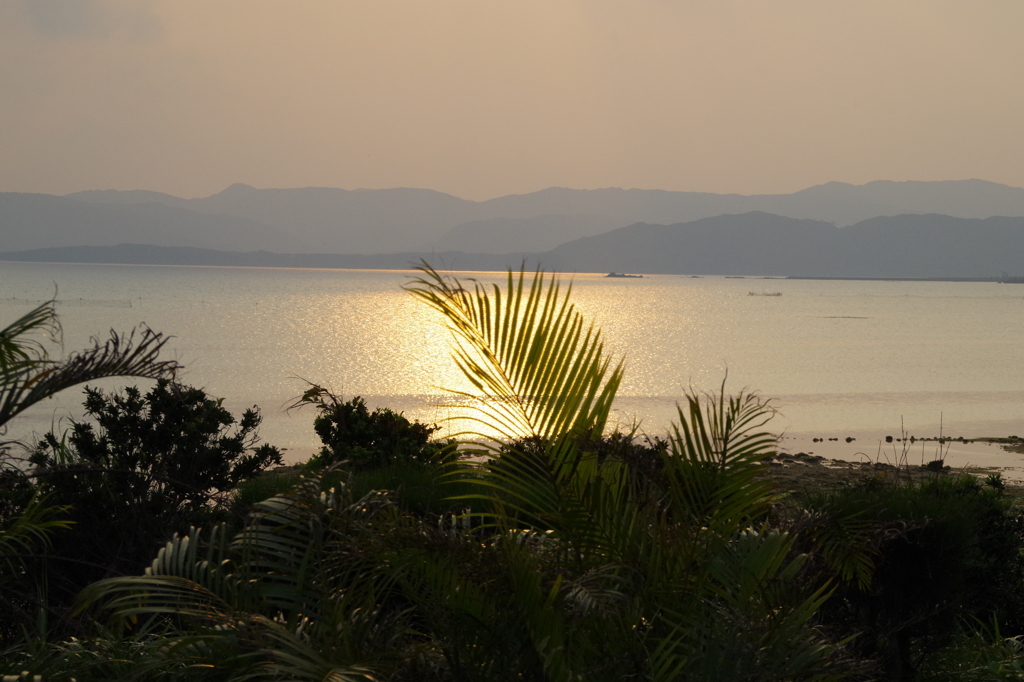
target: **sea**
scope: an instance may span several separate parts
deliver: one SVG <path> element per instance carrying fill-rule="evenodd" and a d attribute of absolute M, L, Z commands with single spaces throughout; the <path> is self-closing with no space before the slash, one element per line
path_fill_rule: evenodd
<path fill-rule="evenodd" d="M 959 439 L 1024 435 L 1024 285 L 987 282 L 799 280 L 773 278 L 646 275 L 641 278 L 609 278 L 601 274 L 560 274 L 579 310 L 602 331 L 606 352 L 624 362 L 625 374 L 612 419 L 619 426 L 652 436 L 666 434 L 686 393 L 755 392 L 776 411 L 766 428 L 779 436 L 782 449 L 847 459 L 930 461 L 947 456 L 952 464 L 1024 469 L 1024 458 L 987 443 L 963 443 Z M 180 381 L 203 388 L 236 414 L 257 405 L 263 416 L 261 440 L 282 447 L 289 461 L 303 461 L 319 448 L 311 408 L 289 408 L 310 384 L 322 385 L 345 399 L 361 395 L 370 406 L 387 406 L 412 418 L 456 430 L 465 411 L 451 391 L 470 388 L 450 357 L 451 337 L 438 315 L 402 288 L 419 274 L 414 271 L 382 271 L 20 263 L 0 263 L 0 325 L 6 325 L 41 302 L 56 297 L 64 336 L 49 346 L 53 358 L 91 345 L 91 340 L 147 326 L 171 337 L 163 355 L 183 364 Z M 82 415 L 82 391 L 70 390 L 14 420 L 6 437 L 31 442 L 47 430 L 61 431 Z M 459 279 L 504 285 L 505 273 L 454 273 Z M 94 384 L 106 390 L 149 383 L 144 380 L 112 379 Z"/>

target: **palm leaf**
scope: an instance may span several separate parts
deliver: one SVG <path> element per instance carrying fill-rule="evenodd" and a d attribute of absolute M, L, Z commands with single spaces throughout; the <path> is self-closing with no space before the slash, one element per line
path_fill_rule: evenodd
<path fill-rule="evenodd" d="M 673 512 L 694 522 L 695 529 L 717 523 L 720 537 L 729 537 L 750 523 L 752 518 L 764 511 L 771 499 L 771 485 L 757 478 L 758 464 L 774 452 L 777 438 L 761 429 L 774 414 L 773 410 L 755 394 L 741 393 L 736 396 L 727 396 L 723 390 L 716 395 L 699 396 L 690 392 L 686 397 L 687 409 L 678 408 L 679 423 L 674 425 L 668 448 L 662 455 L 669 484 L 670 501 Z"/>
<path fill-rule="evenodd" d="M 6 376 L 8 372 L 13 371 L 28 364 L 40 362 L 46 355 L 46 349 L 38 339 L 25 338 L 36 331 L 54 339 L 60 339 L 61 329 L 55 307 L 56 301 L 50 300 L 38 306 L 0 331 L 0 376 Z"/>
<path fill-rule="evenodd" d="M 40 546 L 46 546 L 49 542 L 49 535 L 54 531 L 71 527 L 74 522 L 59 518 L 71 508 L 67 506 L 46 505 L 46 496 L 38 489 L 20 514 L 8 520 L 6 526 L 0 528 L 0 562 L 5 562 L 9 574 L 14 575 L 18 573 L 23 559 L 34 554 Z"/>
<path fill-rule="evenodd" d="M 479 437 L 497 436 L 509 441 L 531 435 L 550 440 L 567 433 L 602 432 L 623 372 L 621 362 L 613 368 L 604 356 L 600 332 L 588 324 L 570 301 L 571 285 L 563 292 L 557 279 L 538 270 L 528 283 L 525 271 L 508 273 L 505 290 L 495 284 L 489 287 L 475 280 L 468 288 L 453 277 L 441 275 L 425 263 L 417 269 L 424 273 L 404 286 L 407 291 L 443 314 L 455 341 L 452 357 L 478 393 L 453 391 L 473 400 L 478 412 L 471 420 L 490 429 L 488 433 L 470 431 L 463 435 Z"/>
<path fill-rule="evenodd" d="M 376 514 L 387 507 L 377 493 L 350 505 L 340 492 L 321 493 L 322 479 L 314 476 L 289 493 L 261 502 L 243 529 L 230 536 L 225 525 L 206 533 L 196 529 L 169 542 L 143 576 L 113 578 L 90 585 L 81 595 L 81 607 L 97 606 L 119 624 L 132 623 L 141 617 L 174 616 L 169 622 L 184 628 L 167 636 L 168 645 L 182 646 L 182 660 L 230 672 L 230 680 L 268 680 L 276 679 L 362 681 L 374 678 L 365 653 L 375 648 L 387 650 L 394 638 L 406 632 L 402 614 L 386 613 L 377 608 L 370 562 L 338 560 L 345 555 L 332 532 L 332 523 L 347 528 L 363 521 L 372 527 Z"/>
<path fill-rule="evenodd" d="M 212 623 L 227 623 L 236 609 L 243 608 L 247 592 L 233 573 L 227 557 L 228 545 L 225 526 L 215 526 L 207 539 L 199 528 L 184 536 L 175 535 L 161 550 L 144 575 L 113 578 L 97 582 L 87 587 L 79 598 L 80 610 L 86 605 L 101 603 L 105 609 L 115 614 L 118 622 L 125 623 L 139 616 L 159 613 L 183 615 Z"/>
<path fill-rule="evenodd" d="M 405 286 L 408 291 L 443 314 L 454 340 L 453 357 L 477 393 L 452 391 L 470 399 L 476 411 L 470 419 L 478 427 L 459 434 L 472 449 L 502 455 L 480 469 L 480 476 L 466 481 L 481 486 L 479 495 L 497 505 L 502 523 L 525 523 L 540 528 L 574 532 L 562 538 L 578 548 L 600 541 L 602 534 L 584 498 L 589 489 L 609 483 L 624 485 L 624 478 L 596 483 L 604 475 L 595 458 L 579 451 L 579 443 L 587 437 L 602 433 L 623 372 L 621 360 L 614 368 L 604 354 L 600 332 L 586 322 L 571 302 L 571 286 L 563 289 L 557 279 L 538 270 L 530 279 L 524 270 L 508 273 L 504 288 L 475 281 L 465 285 L 455 278 L 441 275 L 424 263 L 419 269 L 424 274 Z M 538 448 L 518 448 L 514 443 L 525 437 Z M 507 443 L 500 449 L 486 443 L 496 435 Z"/>
<path fill-rule="evenodd" d="M 52 301 L 38 307 L 0 332 L 0 432 L 12 418 L 35 404 L 67 388 L 92 380 L 116 376 L 129 376 L 153 379 L 172 376 L 179 366 L 176 361 L 159 361 L 158 355 L 168 338 L 145 327 L 137 338 L 134 331 L 124 336 L 111 331 L 111 337 L 104 344 L 95 339 L 93 348 L 75 353 L 63 361 L 56 362 L 45 359 L 45 350 L 38 341 L 24 337 L 31 332 L 41 330 L 52 335 L 60 332 Z"/>

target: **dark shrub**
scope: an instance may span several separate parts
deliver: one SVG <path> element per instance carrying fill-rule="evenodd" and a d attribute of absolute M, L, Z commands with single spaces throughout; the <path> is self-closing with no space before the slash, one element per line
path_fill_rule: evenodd
<path fill-rule="evenodd" d="M 314 385 L 304 393 L 297 405 L 312 404 L 318 409 L 319 414 L 314 421 L 314 428 L 325 447 L 308 462 L 312 468 L 347 462 L 346 466 L 356 471 L 365 471 L 409 460 L 428 462 L 449 446 L 449 442 L 432 441 L 431 436 L 441 428 L 409 420 L 402 414 L 384 407 L 370 411 L 361 397 L 357 396 L 348 401 L 343 401 L 327 390 Z"/>
<path fill-rule="evenodd" d="M 204 525 L 230 501 L 230 493 L 241 482 L 282 461 L 280 450 L 267 444 L 256 447 L 260 416 L 256 408 L 246 410 L 239 422 L 216 400 L 209 398 L 203 390 L 160 380 L 145 396 L 134 386 L 119 394 L 86 388 L 85 414 L 96 422 L 74 421 L 61 438 L 48 432 L 28 459 L 36 468 L 26 473 L 50 492 L 50 503 L 71 506 L 72 530 L 54 536 L 53 556 L 46 567 L 50 600 L 65 605 L 85 585 L 103 577 L 139 573 L 174 532 L 186 532 L 191 525 Z"/>
<path fill-rule="evenodd" d="M 659 438 L 649 438 L 637 439 L 632 434 L 616 431 L 602 436 L 589 436 L 578 439 L 575 444 L 580 453 L 596 455 L 599 462 L 603 463 L 611 458 L 626 465 L 631 481 L 636 489 L 653 486 L 660 489 L 667 484 L 664 480 L 663 471 L 664 467 L 662 455 L 668 444 Z M 500 460 L 540 460 L 549 446 L 548 441 L 535 435 L 504 444 L 499 449 L 498 458 L 491 461 L 490 467 L 500 467 Z"/>
<path fill-rule="evenodd" d="M 877 478 L 859 486 L 831 494 L 818 503 L 832 519 L 857 519 L 865 524 L 866 535 L 860 539 L 873 547 L 874 567 L 868 587 L 840 583 L 822 613 L 846 632 L 861 632 L 856 641 L 864 653 L 886 661 L 889 679 L 912 680 L 917 662 L 910 653 L 915 649 L 922 655 L 946 643 L 962 622 L 1000 622 L 1006 635 L 1022 633 L 1024 611 L 1020 588 L 1024 581 L 1024 564 L 1020 555 L 1024 546 L 1024 523 L 1019 512 L 1012 510 L 1010 501 L 1000 490 L 986 487 L 972 477 L 937 476 L 920 484 L 892 484 Z"/>

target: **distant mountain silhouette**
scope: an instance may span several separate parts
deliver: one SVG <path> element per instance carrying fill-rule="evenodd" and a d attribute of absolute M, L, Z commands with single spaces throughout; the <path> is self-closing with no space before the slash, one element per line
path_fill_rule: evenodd
<path fill-rule="evenodd" d="M 256 189 L 247 185 L 236 184 L 215 195 L 199 199 L 157 198 L 151 192 L 87 192 L 72 194 L 66 198 L 97 204 L 131 205 L 139 201 L 158 201 L 202 215 L 232 216 L 260 223 L 275 234 L 287 237 L 292 251 L 335 253 L 387 253 L 426 248 L 455 225 L 476 218 L 475 203 L 430 190 L 417 189 L 347 190 L 330 188 Z M 271 247 L 253 242 L 253 248 L 264 249 Z"/>
<path fill-rule="evenodd" d="M 650 274 L 897 278 L 995 279 L 1003 273 L 1024 275 L 1024 218 L 966 219 L 940 215 L 907 215 L 873 218 L 842 229 L 823 221 L 795 219 L 762 212 L 727 215 L 670 225 L 635 224 L 600 235 L 582 238 L 543 253 L 510 255 L 412 251 L 398 254 L 279 254 L 260 251 L 246 253 L 126 244 L 110 247 L 57 248 L 0 253 L 0 260 L 155 264 L 404 269 L 425 259 L 436 267 L 459 270 L 499 270 L 522 265 L 566 272 L 624 272 Z"/>
<path fill-rule="evenodd" d="M 112 225 L 130 225 L 131 220 L 155 221 L 152 206 L 166 206 L 193 215 L 178 226 L 163 215 L 164 240 L 174 239 L 174 245 L 218 248 L 200 240 L 211 217 L 222 221 L 230 217 L 247 221 L 250 239 L 234 248 L 279 251 L 282 238 L 289 252 L 370 254 L 457 250 L 466 252 L 505 253 L 544 252 L 559 244 L 636 223 L 673 224 L 722 215 L 761 211 L 792 218 L 818 220 L 845 226 L 878 216 L 937 213 L 964 218 L 1024 215 L 1024 189 L 978 180 L 939 182 L 873 182 L 860 186 L 833 182 L 785 195 L 742 195 L 611 188 L 592 190 L 557 188 L 475 202 L 423 189 L 348 190 L 327 188 L 260 189 L 238 184 L 207 198 L 185 199 L 148 191 L 91 191 L 50 198 L 108 209 Z M 86 245 L 100 242 L 57 240 L 57 236 L 81 229 L 63 222 L 38 235 L 23 226 L 41 224 L 22 213 L 22 222 L 14 221 L 0 209 L 0 236 L 21 235 L 18 248 Z M 95 232 L 103 244 L 150 241 L 141 237 L 113 237 Z M 132 208 L 138 212 L 126 218 L 113 218 Z M 75 221 L 70 211 L 61 220 Z M 11 195 L 0 195 L 0 206 Z"/>
<path fill-rule="evenodd" d="M 239 252 L 183 247 L 168 247 L 139 244 L 125 243 L 113 246 L 59 247 L 0 253 L 0 261 L 24 262 L 200 266 L 353 269 L 409 269 L 425 260 L 440 269 L 486 271 L 518 267 L 525 261 L 512 262 L 507 255 L 466 254 L 457 252 L 414 252 L 398 254 L 283 254 L 264 251 Z M 531 264 L 537 261 L 526 257 Z"/>
<path fill-rule="evenodd" d="M 996 278 L 1001 272 L 1024 273 L 1024 218 L 966 219 L 940 215 L 907 215 L 873 218 L 842 229 L 824 221 L 800 220 L 759 212 L 745 214 L 719 216 L 681 224 L 667 225 L 637 224 L 565 244 L 539 257 L 546 267 L 562 271 L 621 271 L 647 273 L 904 278 L 952 277 L 957 278 Z"/>
<path fill-rule="evenodd" d="M 724 215 L 681 224 L 667 225 L 636 224 L 596 236 L 583 238 L 560 246 L 542 256 L 545 266 L 562 271 L 610 271 L 644 273 L 771 275 L 805 274 L 803 265 L 810 259 L 817 259 L 835 247 L 839 228 L 823 221 L 799 220 L 762 212 L 751 212 L 740 215 Z"/>
<path fill-rule="evenodd" d="M 160 203 L 146 203 L 131 205 L 95 205 L 62 197 L 39 194 L 0 193 L 0 245 L 6 250 L 18 250 L 57 246 L 109 246 L 128 241 L 164 246 L 184 246 L 213 249 L 232 250 L 253 246 L 278 251 L 291 250 L 291 243 L 287 236 L 261 223 L 237 216 L 204 214 Z"/>
<path fill-rule="evenodd" d="M 464 223 L 453 228 L 431 245 L 438 250 L 457 250 L 470 253 L 486 253 L 511 254 L 523 252 L 525 245 L 531 251 L 547 251 L 559 245 L 592 233 L 596 230 L 607 231 L 619 225 L 613 220 L 606 217 L 599 219 L 587 216 L 549 215 L 540 215 L 530 218 L 518 218 L 498 217 Z"/>

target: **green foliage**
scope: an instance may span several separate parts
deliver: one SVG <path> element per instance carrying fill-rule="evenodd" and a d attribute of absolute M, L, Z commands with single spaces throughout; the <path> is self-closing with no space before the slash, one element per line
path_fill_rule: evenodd
<path fill-rule="evenodd" d="M 52 643 L 42 639 L 33 640 L 19 650 L 10 652 L 6 657 L 0 657 L 0 674 L 6 673 L 0 680 L 14 682 L 116 682 L 217 682 L 215 671 L 178 659 L 178 647 L 168 645 L 166 630 L 155 631 L 147 624 L 130 632 L 109 629 L 90 623 L 91 631 L 87 634 Z"/>
<path fill-rule="evenodd" d="M 113 618 L 114 627 L 130 627 L 142 618 L 172 614 L 163 644 L 176 653 L 165 665 L 200 667 L 215 671 L 217 680 L 336 680 L 340 682 L 372 679 L 369 666 L 389 668 L 386 655 L 409 629 L 402 604 L 388 601 L 390 579 L 378 570 L 385 557 L 366 552 L 381 532 L 399 531 L 403 523 L 380 493 L 353 502 L 344 487 L 322 494 L 319 478 L 302 483 L 293 493 L 260 502 L 242 530 L 233 533 L 224 523 L 171 540 L 142 576 L 109 579 L 90 586 L 84 595 L 86 602 L 101 604 Z"/>
<path fill-rule="evenodd" d="M 987 623 L 974 619 L 965 619 L 959 622 L 949 644 L 922 660 L 917 677 L 923 682 L 1004 682 L 1024 680 L 1024 644 L 1020 636 L 1006 637 L 1002 632 L 997 621 Z"/>
<path fill-rule="evenodd" d="M 129 506 L 136 513 L 164 516 L 181 512 L 194 513 L 209 505 L 212 495 L 233 490 L 239 483 L 274 465 L 280 465 L 283 457 L 277 448 L 266 444 L 256 447 L 260 415 L 256 409 L 246 409 L 234 431 L 229 430 L 236 420 L 219 400 L 211 399 L 200 389 L 161 380 L 144 397 L 137 387 L 127 387 L 121 394 L 86 388 L 85 413 L 97 425 L 85 420 L 75 422 L 60 441 L 54 433 L 48 432 L 28 460 L 37 467 L 37 475 L 44 476 L 54 488 L 92 489 L 97 486 L 105 490 L 91 503 L 103 505 L 105 513 Z"/>
<path fill-rule="evenodd" d="M 40 616 L 40 604 L 35 593 L 37 585 L 32 576 L 39 554 L 50 549 L 54 532 L 68 530 L 74 523 L 67 518 L 69 510 L 66 506 L 52 505 L 44 494 L 37 490 L 29 497 L 28 502 L 4 519 L 5 523 L 0 528 L 0 600 L 4 605 L 4 616 L 0 621 L 0 659 L 2 659 L 4 646 L 20 640 L 31 630 L 37 630 L 31 634 L 45 636 L 45 614 Z"/>
<path fill-rule="evenodd" d="M 744 524 L 750 524 L 767 511 L 772 492 L 769 484 L 757 479 L 757 465 L 774 453 L 776 438 L 761 429 L 773 415 L 773 410 L 755 394 L 741 394 L 731 397 L 725 395 L 724 380 L 720 394 L 701 397 L 691 394 L 686 395 L 686 409 L 678 409 L 679 422 L 669 439 L 671 456 L 666 469 L 674 510 L 685 518 L 707 525 L 721 521 L 726 524 L 722 532 L 731 532 Z"/>
<path fill-rule="evenodd" d="M 631 460 L 650 460 L 623 446 L 619 457 L 591 444 L 603 430 L 622 372 L 604 357 L 599 333 L 587 326 L 557 285 L 538 273 L 528 285 L 525 273 L 509 274 L 506 289 L 463 284 L 426 268 L 409 290 L 443 313 L 456 339 L 455 358 L 479 393 L 472 395 L 481 429 L 469 436 L 503 435 L 507 445 L 466 444 L 496 455 L 462 480 L 481 489 L 475 496 L 494 504 L 487 518 L 498 560 L 502 598 L 449 562 L 419 563 L 439 594 L 459 594 L 456 611 L 440 621 L 462 626 L 445 637 L 451 660 L 476 661 L 477 672 L 463 679 L 496 679 L 487 664 L 500 659 L 509 679 L 519 675 L 529 679 L 629 679 L 830 679 L 846 670 L 839 650 L 809 626 L 824 593 L 804 590 L 800 581 L 803 559 L 792 557 L 793 537 L 758 527 L 771 499 L 771 489 L 755 480 L 755 466 L 770 453 L 775 441 L 760 429 L 772 412 L 754 396 L 689 398 L 673 436 L 657 446 L 658 466 L 636 467 Z M 498 613 L 503 628 L 522 627 L 516 641 L 530 644 L 504 659 L 479 655 L 496 647 L 479 622 L 491 624 Z"/>
<path fill-rule="evenodd" d="M 1024 600 L 1019 589 L 1024 582 L 1024 520 L 999 489 L 986 487 L 972 477 L 938 476 L 921 484 L 891 484 L 879 479 L 810 502 L 832 519 L 857 519 L 859 525 L 850 542 L 868 549 L 875 560 L 866 584 L 841 584 L 823 611 L 826 616 L 845 630 L 865 633 L 856 641 L 865 654 L 884 657 L 892 679 L 912 679 L 916 665 L 912 652 L 917 647 L 924 654 L 946 644 L 964 618 L 996 619 L 1012 633 L 1024 633 Z"/>
<path fill-rule="evenodd" d="M 623 369 L 605 357 L 598 331 L 586 325 L 556 281 L 546 276 L 509 273 L 506 288 L 464 284 L 427 269 L 408 288 L 443 315 L 456 338 L 455 358 L 472 383 L 475 426 L 459 446 L 490 458 L 461 459 L 430 438 L 434 430 L 384 410 L 370 412 L 359 398 L 344 402 L 315 385 L 300 400 L 319 409 L 317 430 L 324 442 L 317 469 L 288 491 L 289 476 L 262 476 L 267 487 L 243 484 L 254 510 L 241 528 L 212 519 L 171 539 L 142 575 L 113 577 L 88 586 L 78 607 L 101 618 L 106 628 L 19 659 L 29 673 L 66 675 L 72 662 L 82 663 L 82 679 L 117 679 L 316 680 L 373 680 L 438 682 L 682 680 L 749 681 L 858 679 L 866 668 L 818 624 L 825 604 L 853 604 L 858 578 L 871 591 L 888 568 L 869 559 L 883 556 L 895 527 L 907 534 L 928 527 L 936 507 L 858 506 L 857 496 L 840 506 L 811 510 L 797 522 L 779 523 L 776 493 L 756 475 L 776 442 L 764 429 L 773 409 L 754 394 L 686 395 L 671 433 L 646 444 L 604 430 Z M 77 461 L 74 430 L 65 443 L 49 440 L 48 463 L 58 469 Z M 910 511 L 930 520 L 894 526 Z M 104 438 L 94 434 L 80 441 L 91 447 Z"/>
<path fill-rule="evenodd" d="M 65 616 L 75 595 L 86 585 L 105 576 L 137 573 L 149 562 L 160 542 L 194 524 L 203 523 L 222 511 L 234 486 L 282 460 L 278 449 L 264 445 L 253 449 L 260 418 L 255 410 L 247 410 L 234 430 L 234 416 L 200 390 L 161 380 L 145 395 L 132 386 L 117 394 L 86 388 L 85 415 L 96 423 L 77 420 L 61 438 L 48 432 L 27 460 L 31 468 L 18 473 L 24 480 L 35 481 L 47 491 L 51 503 L 62 505 L 75 531 L 54 536 L 48 557 L 34 562 L 34 573 L 40 577 L 37 600 L 53 611 L 53 625 Z"/>
<path fill-rule="evenodd" d="M 18 559 L 31 554 L 34 547 L 48 545 L 52 530 L 69 528 L 72 523 L 62 516 L 68 511 L 66 507 L 49 505 L 45 496 L 38 489 L 18 516 L 13 518 L 7 526 L 0 530 L 0 561 L 9 574 L 19 571 Z"/>
<path fill-rule="evenodd" d="M 856 671 L 839 646 L 813 627 L 813 618 L 828 594 L 805 580 L 807 557 L 795 551 L 796 536 L 765 525 L 772 494 L 752 473 L 774 444 L 760 429 L 770 410 L 755 396 L 688 398 L 673 436 L 640 451 L 624 437 L 603 438 L 603 428 L 621 373 L 602 356 L 599 335 L 587 328 L 555 285 L 538 275 L 531 286 L 510 273 L 507 291 L 463 287 L 426 270 L 418 294 L 443 312 L 462 341 L 456 357 L 478 390 L 480 431 L 508 431 L 521 440 L 503 447 L 468 440 L 461 445 L 495 454 L 490 462 L 403 457 L 363 471 L 348 469 L 335 489 L 323 492 L 323 479 L 315 476 L 286 494 L 259 502 L 242 531 L 218 524 L 171 540 L 143 576 L 112 578 L 88 587 L 83 604 L 98 608 L 112 628 L 166 627 L 162 641 L 178 666 L 210 669 L 219 680 L 420 680 L 444 682 L 515 680 L 833 680 Z M 423 509 L 409 493 L 437 481 L 438 470 L 465 491 L 452 504 L 479 503 L 484 510 L 436 519 L 431 491 Z M 342 404 L 313 392 L 310 401 L 332 409 Z"/>
<path fill-rule="evenodd" d="M 21 369 L 37 369 L 54 365 L 47 358 L 46 346 L 33 334 L 38 334 L 53 340 L 61 335 L 61 329 L 55 308 L 55 301 L 49 301 L 37 307 L 0 331 L 0 368 L 3 372 L 5 380 Z"/>
<path fill-rule="evenodd" d="M 320 452 L 309 461 L 310 467 L 323 467 L 341 463 L 352 470 L 363 471 L 382 467 L 409 460 L 428 463 L 450 444 L 432 441 L 431 436 L 441 428 L 411 421 L 402 414 L 383 407 L 370 411 L 361 397 L 357 396 L 348 401 L 343 401 L 326 389 L 312 384 L 295 405 L 314 405 L 319 413 L 314 422 L 314 429 L 324 445 Z"/>
<path fill-rule="evenodd" d="M 1000 473 L 996 472 L 997 473 L 988 474 L 984 480 L 984 483 L 991 488 L 1001 491 L 1005 490 L 1006 485 Z"/>
<path fill-rule="evenodd" d="M 451 476 L 451 469 L 431 462 L 407 460 L 373 469 L 351 473 L 348 483 L 354 497 L 360 497 L 376 491 L 386 490 L 394 503 L 404 511 L 427 519 L 470 511 L 474 508 L 474 501 L 464 497 L 477 491 L 476 485 L 460 482 L 457 477 Z M 483 511 L 490 508 L 479 505 L 477 511 Z"/>
<path fill-rule="evenodd" d="M 233 505 L 243 510 L 250 510 L 256 503 L 288 492 L 302 481 L 301 471 L 299 467 L 287 467 L 266 471 L 250 479 L 241 482 L 235 490 L 233 498 Z"/>
<path fill-rule="evenodd" d="M 178 366 L 176 362 L 158 360 L 158 353 L 168 339 L 145 328 L 136 343 L 135 332 L 123 336 L 113 332 L 108 342 L 55 361 L 48 357 L 46 343 L 58 340 L 62 331 L 53 300 L 37 307 L 0 331 L 0 436 L 5 435 L 9 421 L 34 405 L 65 389 L 88 381 L 115 376 L 156 378 L 172 376 Z M 47 613 L 39 607 L 45 600 L 47 585 L 36 572 L 40 551 L 47 548 L 53 537 L 60 537 L 71 524 L 67 517 L 68 509 L 38 492 L 34 483 L 24 475 L 24 465 L 10 456 L 10 442 L 0 442 L 0 589 L 6 608 L 0 623 L 0 646 L 19 641 L 29 632 L 45 637 Z"/>

